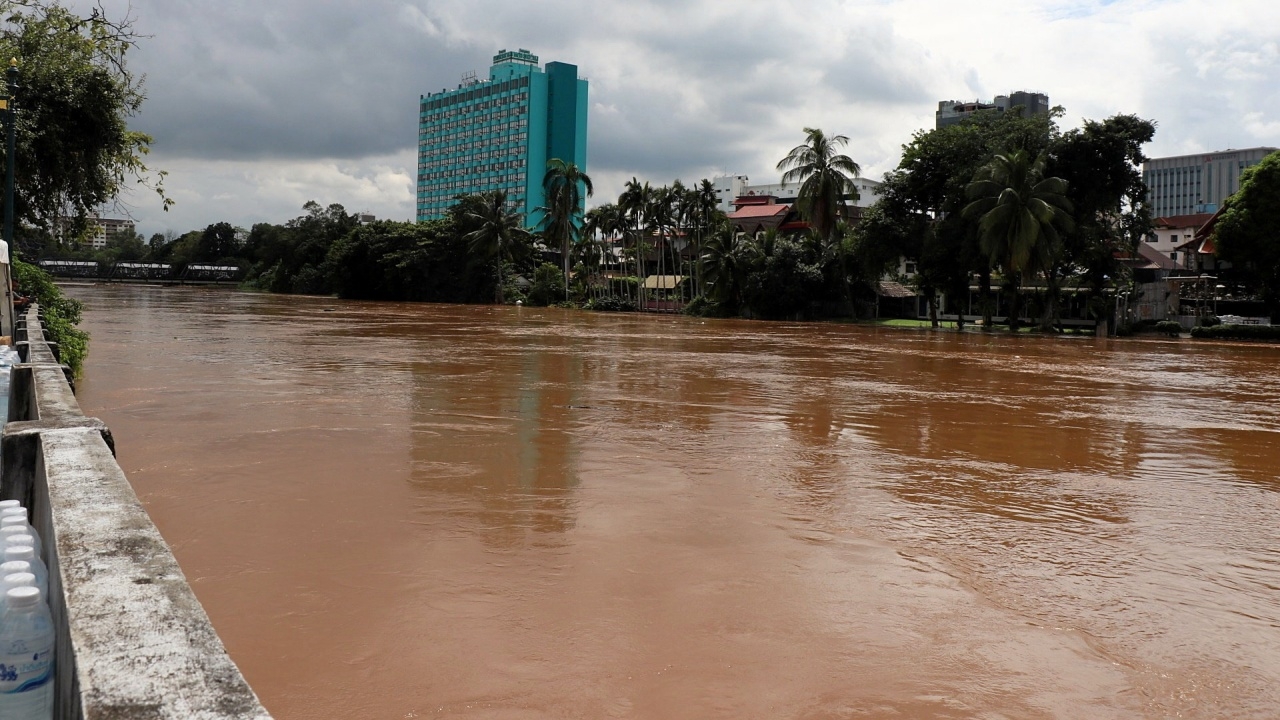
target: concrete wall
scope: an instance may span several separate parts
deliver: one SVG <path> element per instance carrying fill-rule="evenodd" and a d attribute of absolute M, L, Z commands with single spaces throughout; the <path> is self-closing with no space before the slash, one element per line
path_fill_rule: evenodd
<path fill-rule="evenodd" d="M 47 343 L 34 306 L 14 333 L 23 362 L 12 372 L 9 421 L 0 435 L 0 498 L 20 500 L 31 512 L 31 522 L 44 540 L 45 563 L 49 566 L 50 603 L 57 629 L 55 718 L 59 720 L 270 720 L 268 715 L 228 655 L 165 542 L 145 512 L 114 457 L 114 445 L 109 429 L 99 420 L 83 416 L 55 345 Z"/>

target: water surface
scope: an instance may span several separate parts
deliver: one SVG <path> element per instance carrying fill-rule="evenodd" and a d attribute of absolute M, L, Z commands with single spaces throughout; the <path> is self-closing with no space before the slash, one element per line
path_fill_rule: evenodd
<path fill-rule="evenodd" d="M 503 308 L 348 302 L 182 288 L 77 286 L 93 340 L 79 401 L 113 428 L 121 463 L 240 667 L 275 718 L 1136 718 L 1274 718 L 1280 704 L 1280 348 L 1261 345 L 1053 339 Z"/>

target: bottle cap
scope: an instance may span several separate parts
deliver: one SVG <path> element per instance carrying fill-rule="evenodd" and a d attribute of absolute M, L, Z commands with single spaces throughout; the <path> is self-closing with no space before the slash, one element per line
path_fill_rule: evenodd
<path fill-rule="evenodd" d="M 12 544 L 5 548 L 3 557 L 6 562 L 16 560 L 31 562 L 35 559 L 34 548 L 30 545 Z"/>
<path fill-rule="evenodd" d="M 29 572 L 21 572 L 4 575 L 2 583 L 10 588 L 25 586 L 34 586 L 36 580 L 35 575 Z"/>
<path fill-rule="evenodd" d="M 21 516 L 17 515 L 0 515 L 0 528 L 12 526 L 26 527 L 27 521 L 24 512 Z"/>
<path fill-rule="evenodd" d="M 25 524 L 15 524 L 0 525 L 0 535 L 4 536 L 13 535 L 30 535 Z"/>
<path fill-rule="evenodd" d="M 16 500 L 4 500 L 0 502 L 0 508 L 8 508 L 21 507 L 20 501 Z"/>
<path fill-rule="evenodd" d="M 4 531 L 10 528 L 0 528 L 0 537 L 2 537 L 5 545 L 34 545 L 34 537 L 27 532 L 25 528 L 21 528 L 21 532 L 17 532 L 9 533 Z"/>
<path fill-rule="evenodd" d="M 18 506 L 13 507 L 4 507 L 0 508 L 0 517 L 15 516 L 21 516 L 25 519 L 27 514 L 25 508 Z"/>
<path fill-rule="evenodd" d="M 0 564 L 0 576 L 18 573 L 30 572 L 31 564 L 24 560 L 12 560 Z"/>
<path fill-rule="evenodd" d="M 41 594 L 38 588 L 30 586 L 10 588 L 5 595 L 6 602 L 11 609 L 32 607 L 38 605 L 41 598 Z"/>

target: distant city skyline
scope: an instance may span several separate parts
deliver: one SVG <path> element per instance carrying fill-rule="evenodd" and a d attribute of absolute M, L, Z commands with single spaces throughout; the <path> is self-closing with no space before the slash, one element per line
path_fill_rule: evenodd
<path fill-rule="evenodd" d="M 156 136 L 149 164 L 169 172 L 166 185 L 177 204 L 169 214 L 142 188 L 124 198 L 142 234 L 191 231 L 222 220 L 243 227 L 297 217 L 308 199 L 403 221 L 415 216 L 416 108 L 420 96 L 455 86 L 466 71 L 484 72 L 495 49 L 517 47 L 575 65 L 591 83 L 589 165 L 598 203 L 612 201 L 632 175 L 657 184 L 739 174 L 758 182 L 776 182 L 774 165 L 812 126 L 851 137 L 849 152 L 872 180 L 897 165 L 901 147 L 915 132 L 933 128 L 939 99 L 989 98 L 1021 88 L 1040 90 L 1066 109 L 1062 127 L 1130 112 L 1160 123 L 1148 156 L 1163 157 L 1280 144 L 1280 95 L 1273 90 L 1280 67 L 1273 27 L 1280 27 L 1280 5 L 1261 0 L 1140 2 L 1127 0 L 997 2 L 975 7 L 923 0 L 870 2 L 817 0 L 791 15 L 764 4 L 551 1 L 524 5 L 478 0 L 373 0 L 359 4 L 169 0 L 103 0 L 109 16 L 131 8 L 143 38 L 130 57 L 131 69 L 147 76 L 147 100 L 132 127 Z M 89 0 L 69 0 L 72 7 L 86 12 Z"/>

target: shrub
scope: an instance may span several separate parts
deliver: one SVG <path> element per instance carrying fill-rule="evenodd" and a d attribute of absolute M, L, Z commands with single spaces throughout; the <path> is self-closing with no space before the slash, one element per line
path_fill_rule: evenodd
<path fill-rule="evenodd" d="M 61 361 L 72 369 L 75 376 L 80 376 L 88 349 L 89 335 L 75 326 L 81 321 L 82 304 L 76 300 L 65 296 L 55 284 L 51 276 L 37 266 L 28 264 L 14 258 L 11 266 L 12 272 L 21 292 L 30 296 L 39 304 L 43 314 L 43 326 L 50 334 L 50 341 L 58 344 Z"/>
<path fill-rule="evenodd" d="M 528 293 L 528 304 L 535 306 L 546 306 L 565 300 L 565 287 L 561 269 L 551 263 L 544 263 L 535 270 L 532 285 Z"/>
<path fill-rule="evenodd" d="M 1270 325 L 1243 325 L 1221 324 L 1214 326 L 1198 326 L 1191 330 L 1192 337 L 1203 339 L 1229 339 L 1275 341 L 1280 341 L 1280 326 Z"/>
<path fill-rule="evenodd" d="M 589 310 L 611 312 L 629 312 L 638 310 L 636 304 L 628 299 L 617 297 L 603 297 L 601 298 L 595 298 L 587 302 L 584 307 Z"/>
<path fill-rule="evenodd" d="M 1183 331 L 1181 324 L 1177 321 L 1165 320 L 1155 324 L 1154 329 L 1156 332 L 1173 336 L 1179 336 Z"/>

